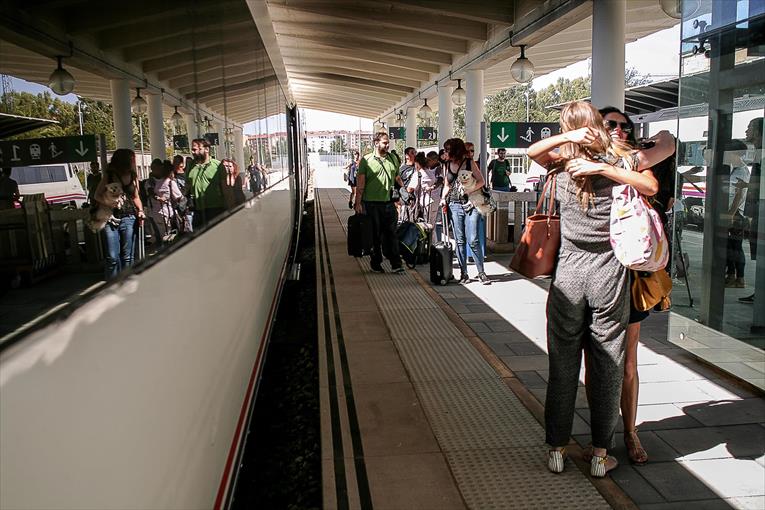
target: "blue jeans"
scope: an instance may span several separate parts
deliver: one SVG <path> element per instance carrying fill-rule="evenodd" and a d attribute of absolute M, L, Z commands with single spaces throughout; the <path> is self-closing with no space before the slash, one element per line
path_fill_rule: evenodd
<path fill-rule="evenodd" d="M 116 227 L 108 223 L 104 229 L 107 252 L 105 263 L 105 276 L 107 280 L 113 278 L 121 271 L 128 267 L 132 266 L 134 258 L 134 243 L 135 239 L 134 230 L 136 218 L 133 214 L 122 218 L 119 225 Z"/>
<path fill-rule="evenodd" d="M 497 191 L 510 192 L 510 187 L 509 185 L 507 186 L 493 186 L 492 190 Z"/>
<path fill-rule="evenodd" d="M 484 273 L 483 257 L 483 253 L 480 248 L 479 237 L 479 221 L 481 217 L 480 213 L 474 207 L 470 212 L 466 212 L 460 203 L 449 203 L 450 218 L 453 230 L 453 234 L 457 243 L 457 257 L 460 267 L 462 273 L 467 273 L 467 244 L 476 256 L 475 261 L 476 267 L 479 273 Z"/>
<path fill-rule="evenodd" d="M 485 217 L 479 214 L 478 217 L 478 232 L 479 246 L 481 254 L 481 259 L 484 260 L 486 251 L 485 245 L 486 243 L 486 224 Z M 474 261 L 476 257 L 471 247 L 468 242 L 467 251 L 467 256 Z"/>

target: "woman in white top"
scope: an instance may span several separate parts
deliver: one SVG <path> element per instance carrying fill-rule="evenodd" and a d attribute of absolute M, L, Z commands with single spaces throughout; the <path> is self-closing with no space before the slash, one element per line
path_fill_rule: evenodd
<path fill-rule="evenodd" d="M 428 160 L 423 152 L 418 152 L 415 157 L 414 161 L 416 173 L 411 177 L 407 191 L 410 193 L 414 193 L 417 198 L 417 204 L 415 207 L 415 215 L 417 215 L 417 210 L 421 211 L 419 214 L 431 227 L 435 225 L 438 212 L 438 208 L 432 205 L 435 201 L 436 205 L 440 199 L 440 187 L 442 183 L 438 178 L 434 169 L 430 167 Z"/>

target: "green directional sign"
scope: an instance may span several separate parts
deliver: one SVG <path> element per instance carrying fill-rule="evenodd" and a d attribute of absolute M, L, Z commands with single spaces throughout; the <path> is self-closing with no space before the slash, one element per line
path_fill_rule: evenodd
<path fill-rule="evenodd" d="M 390 127 L 389 130 L 389 138 L 392 140 L 401 140 L 405 139 L 405 127 Z"/>
<path fill-rule="evenodd" d="M 436 130 L 432 127 L 419 127 L 417 131 L 417 139 L 423 141 L 437 141 L 437 134 Z"/>
<path fill-rule="evenodd" d="M 7 141 L 0 141 L 0 167 L 13 167 L 87 161 L 97 160 L 96 141 L 94 135 L 30 139 Z"/>
<path fill-rule="evenodd" d="M 527 148 L 534 143 L 559 133 L 560 129 L 558 123 L 524 122 L 492 122 L 490 129 L 490 148 Z"/>

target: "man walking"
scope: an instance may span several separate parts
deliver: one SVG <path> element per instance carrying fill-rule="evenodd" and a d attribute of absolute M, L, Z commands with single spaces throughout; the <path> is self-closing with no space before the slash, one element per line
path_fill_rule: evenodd
<path fill-rule="evenodd" d="M 210 156 L 210 143 L 204 138 L 192 140 L 192 152 L 194 163 L 188 174 L 188 191 L 193 198 L 194 206 L 193 226 L 195 230 L 223 212 L 225 208 L 221 183 L 222 179 L 220 162 Z"/>
<path fill-rule="evenodd" d="M 763 117 L 758 117 L 750 121 L 745 132 L 745 141 L 754 146 L 754 156 L 751 166 L 751 171 L 744 209 L 744 214 L 749 220 L 749 232 L 750 254 L 752 260 L 756 260 L 759 224 L 759 206 L 761 179 L 762 150 L 763 132 Z M 751 295 L 738 299 L 743 303 L 754 303 L 755 295 L 753 292 Z"/>
<path fill-rule="evenodd" d="M 354 208 L 357 214 L 366 213 L 372 221 L 373 231 L 373 243 L 370 268 L 376 272 L 385 272 L 382 267 L 383 253 L 389 259 L 392 271 L 398 273 L 404 271 L 399 253 L 396 229 L 398 216 L 392 193 L 395 183 L 405 186 L 399 174 L 400 159 L 394 154 L 389 153 L 389 138 L 387 133 L 381 131 L 374 135 L 374 151 L 364 156 L 359 162 L 356 179 L 356 191 Z"/>
<path fill-rule="evenodd" d="M 510 192 L 510 181 L 509 177 L 510 169 L 510 162 L 505 159 L 506 153 L 506 149 L 500 147 L 497 152 L 497 159 L 492 160 L 489 164 L 488 169 L 492 190 Z"/>

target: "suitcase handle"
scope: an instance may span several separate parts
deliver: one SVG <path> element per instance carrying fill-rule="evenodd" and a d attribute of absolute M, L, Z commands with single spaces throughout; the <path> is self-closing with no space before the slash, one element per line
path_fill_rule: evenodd
<path fill-rule="evenodd" d="M 448 222 L 447 205 L 444 205 L 441 211 L 442 213 L 442 237 L 441 242 L 448 242 L 449 237 Z"/>

